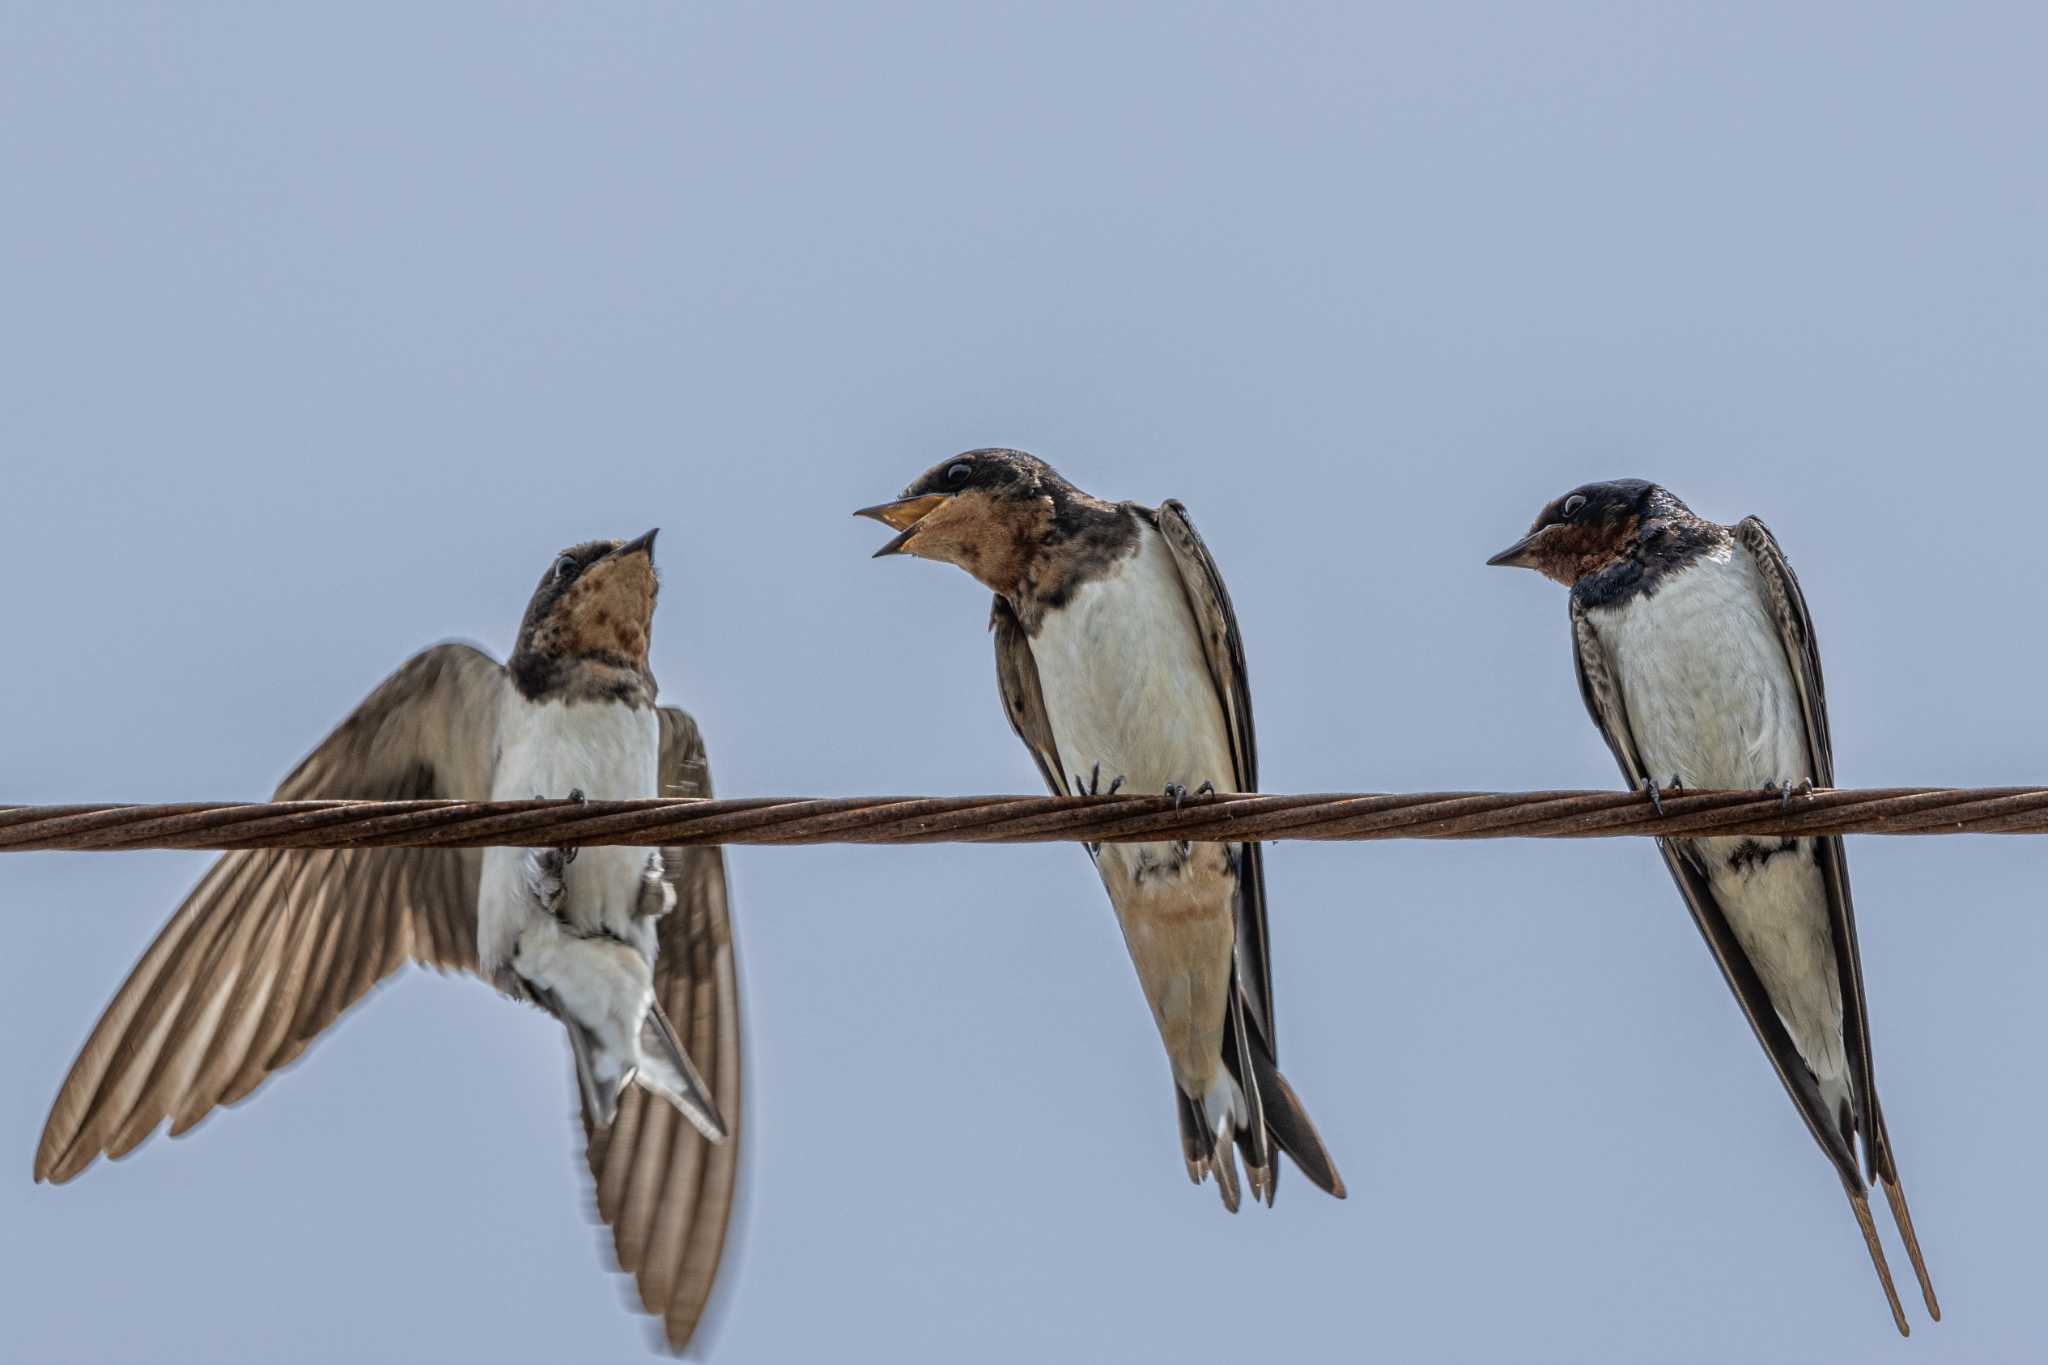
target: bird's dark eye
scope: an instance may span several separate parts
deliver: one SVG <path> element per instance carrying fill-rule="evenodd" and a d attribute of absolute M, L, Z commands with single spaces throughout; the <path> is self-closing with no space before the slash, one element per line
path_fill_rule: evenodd
<path fill-rule="evenodd" d="M 1587 505 L 1587 498 L 1583 495 L 1574 494 L 1567 498 L 1562 507 L 1562 513 L 1564 517 L 1569 518 L 1574 516 Z"/>
<path fill-rule="evenodd" d="M 953 465 L 947 470 L 946 477 L 949 482 L 956 484 L 964 483 L 972 473 L 972 467 L 969 463 L 961 462 Z"/>
<path fill-rule="evenodd" d="M 554 577 L 557 582 L 565 581 L 577 571 L 577 561 L 571 556 L 565 554 L 559 557 L 554 566 Z"/>

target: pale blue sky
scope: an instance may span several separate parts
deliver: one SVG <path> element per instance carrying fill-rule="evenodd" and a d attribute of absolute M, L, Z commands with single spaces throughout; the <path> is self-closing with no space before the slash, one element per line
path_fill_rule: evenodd
<path fill-rule="evenodd" d="M 867 561 L 879 528 L 847 517 L 961 447 L 1020 445 L 1103 496 L 1186 500 L 1227 575 L 1248 639 L 1266 782 L 1274 790 L 1578 787 L 1616 781 L 1572 684 L 1561 590 L 1482 565 L 1548 498 L 1589 477 L 1655 477 L 1713 517 L 1765 516 L 1803 575 L 1827 657 L 1841 780 L 1858 785 L 2048 781 L 2040 714 L 2048 213 L 2039 5 L 1515 5 L 120 5 L 0 2 L 0 535 L 12 583 L 0 706 L 0 800 L 255 798 L 413 648 L 456 634 L 504 651 L 536 574 L 562 544 L 664 526 L 655 664 L 666 694 L 698 712 L 726 794 L 1034 791 L 1038 776 L 998 714 L 981 590 L 938 565 Z M 1071 847 L 740 850 L 732 858 L 751 1033 L 751 1181 L 715 1359 L 1161 1359 L 1992 1361 L 2048 1356 L 2040 1299 L 2043 844 L 1991 839 L 1852 841 L 1880 1086 L 1948 1320 L 1897 1341 L 1847 1210 L 1645 843 L 1279 846 L 1269 862 L 1283 1059 L 1352 1189 L 1341 1205 L 1290 1179 L 1276 1209 L 1228 1217 L 1182 1175 L 1165 1064 L 1089 863 Z M 588 1222 L 559 1030 L 470 983 L 406 974 L 243 1108 L 57 1189 L 27 1180 L 46 1104 L 100 1007 L 206 861 L 200 854 L 0 857 L 0 1170 L 0 1357 L 44 1361 L 636 1361 L 647 1342 Z"/>

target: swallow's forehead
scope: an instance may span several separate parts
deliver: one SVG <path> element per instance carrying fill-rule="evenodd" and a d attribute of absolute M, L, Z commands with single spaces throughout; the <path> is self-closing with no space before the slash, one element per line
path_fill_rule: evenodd
<path fill-rule="evenodd" d="M 619 548 L 624 542 L 617 540 L 593 540 L 566 548 L 557 555 L 557 561 L 562 558 L 571 559 L 580 566 L 586 566 L 590 563 Z"/>
<path fill-rule="evenodd" d="M 1007 448 L 980 448 L 959 453 L 932 466 L 906 488 L 904 496 L 916 496 L 929 493 L 957 491 L 964 486 L 985 488 L 1034 480 L 1049 468 L 1041 461 L 1025 452 Z M 970 467 L 970 476 L 964 480 L 954 480 L 951 472 L 962 463 Z"/>
<path fill-rule="evenodd" d="M 1546 505 L 1539 517 L 1538 524 L 1561 518 L 1566 505 L 1576 498 L 1583 498 L 1587 504 L 1595 508 L 1634 508 L 1655 485 L 1637 478 L 1590 482 L 1569 490 Z"/>

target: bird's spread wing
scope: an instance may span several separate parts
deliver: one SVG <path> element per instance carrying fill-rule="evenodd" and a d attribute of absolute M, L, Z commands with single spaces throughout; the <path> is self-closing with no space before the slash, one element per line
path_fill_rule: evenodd
<path fill-rule="evenodd" d="M 1033 756 L 1050 790 L 1056 795 L 1070 794 L 1070 787 L 1043 698 L 1040 681 L 1029 639 L 1011 607 L 1003 597 L 995 596 L 989 625 L 994 637 L 998 684 L 1006 718 Z"/>
<path fill-rule="evenodd" d="M 68 1181 L 101 1155 L 124 1156 L 168 1118 L 173 1136 L 190 1129 L 216 1106 L 242 1100 L 273 1071 L 294 1060 L 323 1029 L 409 958 L 440 969 L 478 970 L 474 923 L 480 851 L 395 849 L 305 851 L 259 850 L 228 853 L 215 862 L 157 937 L 101 1017 L 57 1094 L 34 1160 L 36 1180 Z M 416 655 L 382 684 L 282 782 L 273 799 L 486 799 L 506 670 L 466 644 L 443 644 Z"/>
<path fill-rule="evenodd" d="M 1751 961 L 1736 938 L 1704 872 L 1685 841 L 1659 839 L 1658 846 L 1696 922 L 1745 1015 L 1813 1135 L 1834 1162 L 1854 1176 L 1856 1160 L 1830 1119 L 1815 1077 L 1797 1051 Z M 1641 787 L 1650 777 L 1637 749 L 1620 683 L 1606 646 L 1588 615 L 1574 601 L 1572 619 L 1578 679 L 1589 713 L 1612 749 L 1630 786 Z"/>
<path fill-rule="evenodd" d="M 1248 792 L 1258 789 L 1257 752 L 1243 643 L 1232 603 L 1215 563 L 1180 502 L 1170 499 L 1157 510 L 1157 523 L 1178 568 L 1229 731 L 1237 790 Z M 1241 964 L 1240 981 L 1250 998 L 1251 1011 L 1271 1048 L 1275 1040 L 1265 889 L 1260 844 L 1241 844 L 1237 936 Z"/>
<path fill-rule="evenodd" d="M 661 851 L 677 903 L 661 923 L 655 985 L 661 1002 L 691 1060 L 699 1067 L 729 1132 L 727 1141 L 712 1145 L 668 1103 L 635 1086 L 623 1097 L 613 1126 L 605 1131 L 584 1118 L 599 1215 L 612 1228 L 618 1265 L 636 1278 L 643 1308 L 662 1319 L 667 1340 L 678 1352 L 688 1343 L 703 1313 L 719 1266 L 735 1191 L 744 1126 L 741 1111 L 741 1027 L 733 940 L 722 848 L 669 846 Z M 660 710 L 662 795 L 709 798 L 713 786 L 696 721 L 678 708 Z"/>

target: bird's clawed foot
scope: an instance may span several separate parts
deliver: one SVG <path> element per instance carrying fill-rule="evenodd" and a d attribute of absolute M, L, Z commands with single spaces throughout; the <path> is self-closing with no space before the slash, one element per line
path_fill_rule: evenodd
<path fill-rule="evenodd" d="M 568 860 L 561 848 L 535 848 L 528 850 L 526 873 L 528 888 L 539 908 L 552 918 L 560 919 L 562 903 L 565 893 L 565 873 Z"/>
<path fill-rule="evenodd" d="M 1684 791 L 1684 787 L 1678 775 L 1674 774 L 1665 788 L 1660 789 L 1654 778 L 1646 778 L 1642 788 L 1643 793 L 1648 796 L 1657 815 L 1661 817 L 1665 814 L 1661 800 L 1662 790 L 1677 793 Z"/>
<path fill-rule="evenodd" d="M 1815 782 L 1809 777 L 1797 783 L 1787 780 L 1780 782 L 1766 782 L 1761 789 L 1765 793 L 1779 794 L 1781 815 L 1788 813 L 1791 800 L 1794 795 L 1811 795 L 1815 788 Z"/>
<path fill-rule="evenodd" d="M 559 858 L 558 878 L 561 869 L 566 869 L 567 865 L 575 861 L 578 851 L 576 846 L 558 846 L 552 853 Z M 572 788 L 566 799 L 577 804 L 585 803 L 586 797 L 584 791 L 580 788 Z M 543 800 L 548 798 L 536 793 L 535 800 Z"/>
<path fill-rule="evenodd" d="M 1106 791 L 1101 789 L 1100 784 L 1101 764 L 1098 762 L 1092 765 L 1089 781 L 1083 782 L 1077 773 L 1074 777 L 1074 787 L 1077 793 L 1091 797 L 1102 796 L 1114 796 L 1126 780 L 1121 774 L 1114 778 Z"/>

